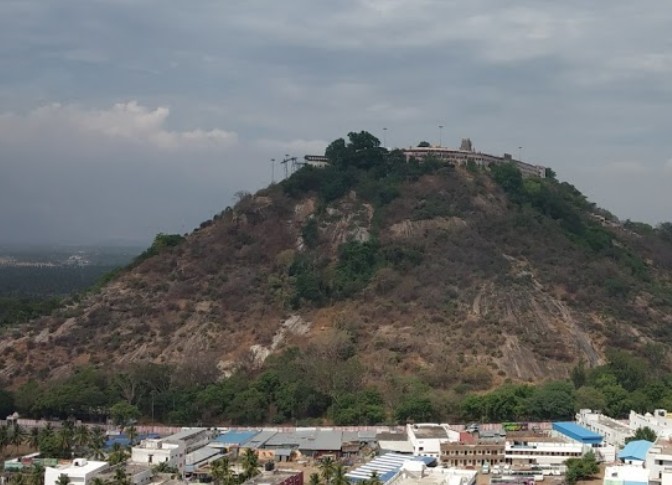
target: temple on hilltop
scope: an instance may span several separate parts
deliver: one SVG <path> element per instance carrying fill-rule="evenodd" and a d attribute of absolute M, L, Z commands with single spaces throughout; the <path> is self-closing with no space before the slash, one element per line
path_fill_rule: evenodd
<path fill-rule="evenodd" d="M 440 146 L 418 147 L 412 147 L 401 149 L 408 161 L 412 158 L 421 160 L 431 156 L 436 159 L 457 165 L 465 165 L 468 163 L 474 163 L 478 166 L 489 166 L 493 164 L 508 163 L 513 162 L 524 176 L 535 176 L 544 178 L 546 174 L 546 167 L 538 165 L 531 164 L 514 159 L 511 154 L 505 153 L 500 157 L 495 155 L 480 152 L 475 150 L 470 138 L 463 138 L 459 149 Z"/>
<path fill-rule="evenodd" d="M 401 149 L 407 160 L 414 158 L 418 160 L 422 160 L 430 156 L 441 161 L 456 165 L 465 165 L 472 162 L 478 166 L 489 166 L 493 164 L 510 163 L 514 163 L 521 172 L 524 177 L 533 176 L 545 178 L 546 174 L 546 167 L 539 165 L 530 164 L 513 158 L 511 154 L 505 153 L 501 156 L 492 155 L 475 150 L 472 142 L 470 138 L 465 138 L 461 140 L 460 149 L 440 146 L 422 146 L 405 148 Z M 302 165 L 308 165 L 319 168 L 326 167 L 329 163 L 328 157 L 321 155 L 305 155 Z"/>

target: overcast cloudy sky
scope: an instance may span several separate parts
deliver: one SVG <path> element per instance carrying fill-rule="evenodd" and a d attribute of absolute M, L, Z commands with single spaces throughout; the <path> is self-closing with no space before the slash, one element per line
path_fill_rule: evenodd
<path fill-rule="evenodd" d="M 50 242 L 149 241 L 156 232 L 187 232 L 228 205 L 237 189 L 255 190 L 271 182 L 270 158 L 322 151 L 328 142 L 353 130 L 368 130 L 382 138 L 385 126 L 388 146 L 406 146 L 425 139 L 437 144 L 441 124 L 443 145 L 457 145 L 462 137 L 470 136 L 478 149 L 495 153 L 522 151 L 522 159 L 552 166 L 563 180 L 571 182 L 617 216 L 655 223 L 672 219 L 672 9 L 669 0 L 563 0 L 290 0 L 1 0 L 0 5 L 0 242 Z"/>

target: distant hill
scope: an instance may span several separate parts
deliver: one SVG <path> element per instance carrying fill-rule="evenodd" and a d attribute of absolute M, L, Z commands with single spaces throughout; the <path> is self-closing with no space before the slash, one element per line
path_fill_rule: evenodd
<path fill-rule="evenodd" d="M 386 398 L 394 396 L 393 376 L 413 376 L 425 385 L 440 389 L 487 389 L 504 381 L 531 382 L 567 377 L 579 361 L 589 367 L 603 364 L 607 348 L 623 349 L 650 359 L 652 348 L 659 349 L 656 365 L 669 369 L 669 347 L 672 340 L 672 231 L 667 223 L 656 229 L 644 224 L 623 222 L 591 203 L 571 185 L 551 178 L 524 178 L 512 164 L 488 167 L 448 165 L 432 159 L 407 162 L 400 152 L 386 152 L 369 134 L 361 133 L 333 143 L 326 152 L 332 164 L 326 168 L 303 167 L 286 180 L 253 194 L 240 194 L 240 200 L 187 237 L 159 235 L 152 247 L 99 291 L 70 306 L 2 337 L 0 376 L 17 386 L 31 377 L 54 379 L 71 374 L 78 365 L 123 369 L 135 362 L 150 362 L 223 375 L 261 367 L 265 359 L 277 359 L 294 349 L 335 364 L 321 370 L 323 383 L 352 377 L 380 388 Z"/>

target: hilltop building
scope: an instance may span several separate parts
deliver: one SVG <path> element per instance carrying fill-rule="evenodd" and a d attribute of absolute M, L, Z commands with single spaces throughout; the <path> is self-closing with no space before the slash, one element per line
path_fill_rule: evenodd
<path fill-rule="evenodd" d="M 210 431 L 204 428 L 190 428 L 160 439 L 146 439 L 141 441 L 139 445 L 133 447 L 131 451 L 131 461 L 134 463 L 152 466 L 162 463 L 167 463 L 169 466 L 177 468 L 180 473 L 184 473 L 186 464 L 186 455 L 206 445 L 210 439 Z"/>
<path fill-rule="evenodd" d="M 440 146 L 418 147 L 412 147 L 401 149 L 407 160 L 414 158 L 420 160 L 430 157 L 456 165 L 466 165 L 471 162 L 479 166 L 487 166 L 510 162 L 515 164 L 524 176 L 533 176 L 545 178 L 546 172 L 546 167 L 530 164 L 513 158 L 511 154 L 505 153 L 501 156 L 498 156 L 476 151 L 473 146 L 471 140 L 467 138 L 462 140 L 461 144 L 459 149 Z"/>

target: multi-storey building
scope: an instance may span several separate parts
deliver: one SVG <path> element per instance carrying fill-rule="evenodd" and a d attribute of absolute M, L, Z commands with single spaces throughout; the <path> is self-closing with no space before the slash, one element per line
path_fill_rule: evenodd
<path fill-rule="evenodd" d="M 646 458 L 646 463 L 645 467 L 649 472 L 649 483 L 653 485 L 661 484 L 664 480 L 666 482 L 672 478 L 672 441 L 668 438 L 659 438 L 653 446 L 648 451 Z"/>
<path fill-rule="evenodd" d="M 581 457 L 587 449 L 584 445 L 578 442 L 569 442 L 561 438 L 550 436 L 543 434 L 520 434 L 513 436 L 507 435 L 504 452 L 505 454 L 504 460 L 506 464 L 515 465 L 541 465 L 562 466 L 567 459 Z"/>
<path fill-rule="evenodd" d="M 653 412 L 653 414 L 647 413 L 643 415 L 639 414 L 634 411 L 631 411 L 629 417 L 629 427 L 635 431 L 639 428 L 648 427 L 654 431 L 658 437 L 662 437 L 667 438 L 672 437 L 672 420 L 665 409 L 658 409 Z"/>
<path fill-rule="evenodd" d="M 589 409 L 581 409 L 576 415 L 576 420 L 578 424 L 602 436 L 607 444 L 619 447 L 625 446 L 625 440 L 629 437 L 634 436 L 634 430 L 628 425 L 604 415 L 598 411 L 593 411 Z"/>
<path fill-rule="evenodd" d="M 480 467 L 487 464 L 492 466 L 496 465 L 503 464 L 505 459 L 505 443 L 503 438 L 498 440 L 477 440 L 473 442 L 457 442 L 443 443 L 440 445 L 441 453 L 441 462 L 450 467 L 457 467 L 461 468 L 470 467 Z"/>

